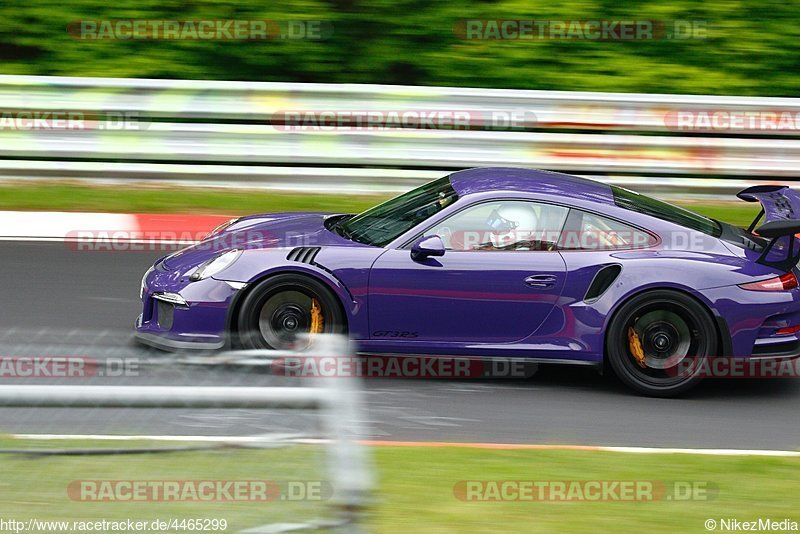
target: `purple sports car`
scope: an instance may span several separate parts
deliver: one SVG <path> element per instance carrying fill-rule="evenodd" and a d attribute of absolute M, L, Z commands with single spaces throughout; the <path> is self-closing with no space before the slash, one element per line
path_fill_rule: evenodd
<path fill-rule="evenodd" d="M 216 228 L 204 241 L 158 260 L 144 275 L 141 288 L 143 312 L 136 322 L 136 336 L 141 342 L 165 349 L 282 348 L 293 346 L 299 333 L 347 332 L 362 353 L 514 358 L 528 361 L 609 366 L 625 384 L 648 395 L 667 396 L 683 392 L 700 380 L 699 374 L 674 371 L 688 359 L 703 361 L 719 357 L 773 359 L 800 356 L 800 292 L 796 275 L 800 249 L 793 234 L 800 232 L 800 196 L 785 186 L 757 186 L 738 193 L 742 200 L 761 203 L 762 210 L 747 230 L 621 188 L 564 174 L 517 168 L 485 168 L 454 172 L 359 214 L 283 213 L 241 217 Z"/>

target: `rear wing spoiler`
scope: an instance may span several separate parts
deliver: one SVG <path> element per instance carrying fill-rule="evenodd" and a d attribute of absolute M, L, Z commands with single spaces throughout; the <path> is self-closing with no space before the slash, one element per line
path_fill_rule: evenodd
<path fill-rule="evenodd" d="M 739 192 L 736 196 L 744 201 L 761 203 L 761 210 L 748 228 L 748 232 L 752 232 L 762 217 L 766 216 L 766 222 L 781 220 L 795 220 L 800 219 L 800 195 L 787 186 L 779 185 L 760 185 L 747 188 Z"/>
<path fill-rule="evenodd" d="M 751 223 L 747 231 L 769 240 L 756 261 L 761 264 L 779 269 L 788 272 L 800 261 L 800 244 L 796 243 L 796 237 L 800 232 L 800 218 L 773 218 L 777 215 L 784 216 L 795 216 L 794 211 L 788 199 L 784 198 L 785 190 L 795 193 L 786 186 L 756 186 L 744 190 L 736 195 L 741 199 L 752 202 L 760 201 L 762 205 L 760 212 Z M 768 221 L 755 228 L 758 223 L 766 213 Z M 767 203 L 773 201 L 772 205 Z M 800 217 L 800 212 L 796 216 Z M 764 198 L 766 193 L 768 197 Z"/>
<path fill-rule="evenodd" d="M 787 272 L 791 270 L 800 260 L 800 245 L 795 244 L 797 240 L 796 236 L 800 231 L 800 220 L 779 220 L 765 223 L 756 229 L 756 233 L 760 236 L 771 240 L 765 247 L 756 261 L 761 264 L 780 269 Z M 787 237 L 788 245 L 784 245 L 779 248 L 785 248 L 785 256 L 779 252 L 776 254 L 778 259 L 768 259 L 770 253 L 783 238 Z"/>
<path fill-rule="evenodd" d="M 800 234 L 800 194 L 785 186 L 762 185 L 746 188 L 737 194 L 738 198 L 750 202 L 761 202 L 761 210 L 749 226 L 747 231 L 769 240 L 756 261 L 761 264 L 780 269 L 789 272 L 800 260 L 800 243 L 796 243 L 795 235 Z M 756 227 L 760 220 L 766 216 L 766 222 L 760 226 Z"/>

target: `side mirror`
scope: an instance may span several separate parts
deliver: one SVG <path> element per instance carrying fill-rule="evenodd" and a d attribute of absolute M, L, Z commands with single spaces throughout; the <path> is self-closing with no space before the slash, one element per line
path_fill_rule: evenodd
<path fill-rule="evenodd" d="M 411 258 L 415 261 L 419 261 L 431 257 L 440 257 L 444 255 L 445 251 L 444 241 L 437 235 L 422 237 L 413 244 L 411 250 Z"/>

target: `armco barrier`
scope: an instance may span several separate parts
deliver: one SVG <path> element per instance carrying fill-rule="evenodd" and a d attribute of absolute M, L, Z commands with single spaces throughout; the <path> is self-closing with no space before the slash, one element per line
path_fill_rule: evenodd
<path fill-rule="evenodd" d="M 278 184 L 283 188 L 305 190 L 329 182 L 347 190 L 396 191 L 456 169 L 478 166 L 518 165 L 592 175 L 614 181 L 614 176 L 648 177 L 659 183 L 674 177 L 786 181 L 800 176 L 800 119 L 798 99 L 505 90 L 431 87 L 6 76 L 0 76 L 0 178 L 138 179 L 183 182 L 201 181 L 231 186 Z M 353 113 L 401 114 L 465 113 L 472 118 L 468 129 L 438 129 L 402 123 L 392 128 L 339 120 L 337 127 L 296 126 L 288 129 L 284 123 L 288 112 L 320 114 L 326 112 L 340 118 Z M 678 113 L 721 115 L 728 118 L 758 115 L 757 127 L 747 120 L 735 127 L 690 131 L 675 127 Z M 47 119 L 48 113 L 73 114 L 82 121 L 78 128 Z M 526 116 L 522 123 L 495 121 L 493 117 Z M 765 128 L 763 116 L 773 117 Z M 39 125 L 25 117 L 41 118 Z"/>

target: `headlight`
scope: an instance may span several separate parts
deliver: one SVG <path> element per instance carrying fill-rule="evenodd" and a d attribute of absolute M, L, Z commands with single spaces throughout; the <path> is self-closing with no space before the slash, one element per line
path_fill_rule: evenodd
<path fill-rule="evenodd" d="M 192 281 L 197 281 L 205 279 L 214 275 L 222 271 L 226 268 L 233 264 L 240 255 L 242 251 L 237 249 L 234 249 L 223 253 L 199 265 L 195 271 L 191 274 L 190 279 Z"/>

